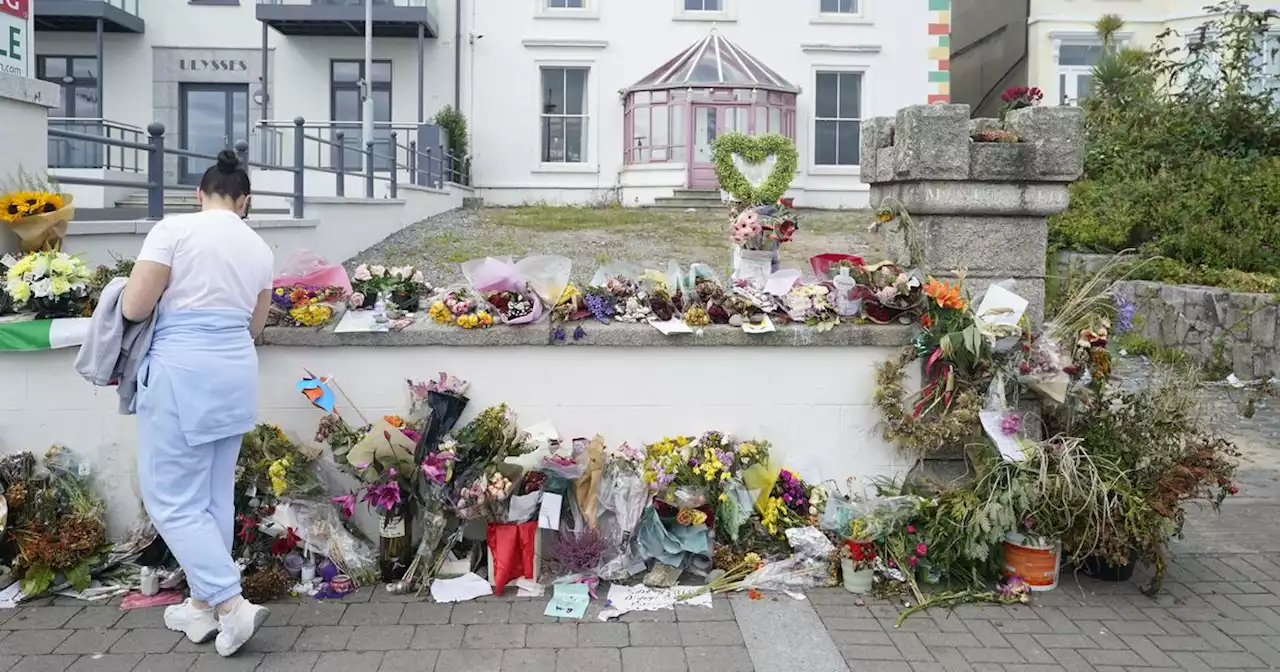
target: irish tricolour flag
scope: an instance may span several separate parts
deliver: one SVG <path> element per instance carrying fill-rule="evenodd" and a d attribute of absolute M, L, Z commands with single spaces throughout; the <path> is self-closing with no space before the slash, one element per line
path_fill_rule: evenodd
<path fill-rule="evenodd" d="M 69 318 L 63 319 L 29 320 L 6 322 L 0 321 L 0 352 L 9 351 L 30 351 L 77 347 L 85 342 L 91 318 Z"/>

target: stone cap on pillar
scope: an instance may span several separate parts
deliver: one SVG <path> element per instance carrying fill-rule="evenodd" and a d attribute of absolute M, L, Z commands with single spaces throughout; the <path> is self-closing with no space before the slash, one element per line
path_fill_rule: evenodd
<path fill-rule="evenodd" d="M 925 181 L 1027 182 L 1073 182 L 1083 173 L 1084 144 L 1084 110 L 1071 106 L 1031 107 L 1011 111 L 1004 122 L 993 119 L 969 119 L 970 107 L 963 104 L 929 104 L 902 108 L 895 117 L 876 117 L 863 123 L 861 139 L 861 181 L 872 184 Z M 1017 137 L 1018 142 L 976 142 L 971 134 L 989 130 L 1004 130 Z"/>

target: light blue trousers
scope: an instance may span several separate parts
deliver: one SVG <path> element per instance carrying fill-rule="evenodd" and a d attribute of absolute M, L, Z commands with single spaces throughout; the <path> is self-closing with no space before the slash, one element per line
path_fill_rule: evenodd
<path fill-rule="evenodd" d="M 242 437 L 238 435 L 190 446 L 181 426 L 172 381 L 163 366 L 145 364 L 139 376 L 137 467 L 144 505 L 153 524 L 183 568 L 193 597 L 215 606 L 240 594 L 240 572 L 231 555 L 234 530 L 234 493 L 236 464 Z"/>

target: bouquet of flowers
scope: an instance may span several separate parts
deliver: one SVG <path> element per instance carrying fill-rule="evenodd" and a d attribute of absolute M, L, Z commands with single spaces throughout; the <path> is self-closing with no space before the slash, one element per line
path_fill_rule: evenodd
<path fill-rule="evenodd" d="M 352 291 L 349 301 L 350 306 L 355 309 L 372 308 L 379 294 L 384 294 L 399 309 L 408 312 L 417 311 L 420 298 L 433 292 L 431 286 L 425 279 L 423 273 L 412 266 L 390 267 L 375 265 L 359 264 L 352 273 Z"/>
<path fill-rule="evenodd" d="M 1000 114 L 1002 120 L 1010 111 L 1039 105 L 1043 100 L 1043 93 L 1038 87 L 1011 86 L 1002 93 L 1001 99 L 1003 104 Z"/>
<path fill-rule="evenodd" d="M 4 291 L 12 301 L 14 309 L 20 312 L 34 312 L 39 319 L 81 316 L 86 311 L 90 294 L 90 283 L 94 274 L 78 258 L 62 252 L 51 250 L 44 250 L 30 253 L 19 259 L 7 270 Z"/>
<path fill-rule="evenodd" d="M 313 467 L 320 453 L 302 448 L 289 439 L 277 425 L 263 423 L 258 425 L 243 437 L 236 470 L 236 490 L 242 493 L 253 493 L 250 497 L 266 498 L 268 492 L 272 498 L 311 496 L 322 492 L 324 488 Z"/>
<path fill-rule="evenodd" d="M 516 325 L 532 323 L 542 315 L 542 304 L 536 292 L 530 290 L 528 282 L 509 257 L 499 258 L 487 257 L 483 259 L 470 260 L 462 264 L 462 271 L 472 289 L 486 300 L 495 310 L 504 323 Z"/>
<path fill-rule="evenodd" d="M 593 312 L 589 311 L 582 291 L 576 286 L 572 284 L 567 284 L 552 310 L 552 319 L 557 322 L 574 321 L 585 319 L 589 316 L 594 316 Z M 612 317 L 612 311 L 607 316 Z"/>
<path fill-rule="evenodd" d="M 75 212 L 72 194 L 56 192 L 56 186 L 42 178 L 23 175 L 20 179 L 20 188 L 0 195 L 0 219 L 19 237 L 24 253 L 47 249 L 58 249 Z"/>
<path fill-rule="evenodd" d="M 610 276 L 604 281 L 603 288 L 608 292 L 588 291 L 599 296 L 606 301 L 598 305 L 607 305 L 608 297 L 611 296 L 614 309 L 614 316 L 618 321 L 628 323 L 646 322 L 654 313 L 649 294 L 640 282 L 625 276 Z M 593 303 L 588 303 L 588 308 L 592 309 Z M 592 315 L 596 316 L 596 310 L 592 310 Z"/>
<path fill-rule="evenodd" d="M 446 435 L 453 430 L 469 402 L 467 394 L 470 384 L 466 381 L 441 371 L 438 378 L 425 383 L 407 381 L 411 395 L 410 418 L 419 426 L 424 428 L 415 450 L 415 461 L 421 463 L 434 453 Z"/>
<path fill-rule="evenodd" d="M 438 324 L 453 324 L 465 329 L 488 328 L 494 324 L 493 316 L 482 303 L 466 289 L 458 288 L 446 291 L 433 301 L 428 311 L 429 316 Z"/>
<path fill-rule="evenodd" d="M 3 466 L 4 499 L 7 507 L 5 536 L 16 546 L 15 575 L 20 578 L 22 592 L 28 597 L 35 597 L 49 589 L 61 575 L 77 590 L 87 589 L 92 581 L 92 573 L 111 549 L 106 535 L 104 502 L 93 492 L 88 477 L 72 455 L 63 448 L 54 445 L 43 458 L 44 469 L 37 473 L 35 457 L 26 452 L 6 457 Z"/>
<path fill-rule="evenodd" d="M 831 253 L 812 256 L 810 260 L 811 268 L 816 279 L 829 281 L 840 275 L 841 269 L 848 269 L 849 275 L 853 277 L 858 277 L 865 265 L 864 258 L 854 255 Z"/>
<path fill-rule="evenodd" d="M 745 250 L 758 251 L 776 251 L 783 244 L 792 240 L 795 233 L 799 229 L 798 219 L 793 210 L 791 200 L 783 198 L 775 205 L 758 206 L 746 208 L 736 217 L 730 228 L 730 240 L 732 244 Z"/>
<path fill-rule="evenodd" d="M 516 413 L 503 403 L 484 410 L 473 420 L 456 433 L 457 446 L 457 470 L 466 473 L 488 472 L 504 463 L 508 457 L 515 457 L 527 453 L 532 447 L 527 434 L 519 429 Z"/>
<path fill-rule="evenodd" d="M 501 521 L 505 516 L 505 504 L 513 489 L 513 483 L 497 470 L 479 474 L 458 492 L 455 509 L 459 517 L 464 520 L 484 519 L 495 522 Z"/>
<path fill-rule="evenodd" d="M 875 568 L 875 560 L 879 557 L 876 548 L 876 543 L 869 541 L 858 541 L 849 539 L 840 545 L 840 553 L 842 558 L 851 560 L 853 571 L 862 571 Z"/>
<path fill-rule="evenodd" d="M 342 301 L 345 293 L 341 288 L 335 286 L 320 288 L 314 288 L 302 286 L 290 286 L 273 288 L 269 324 L 308 327 L 319 327 L 330 323 L 334 313 L 332 304 Z"/>
<path fill-rule="evenodd" d="M 832 290 L 825 284 L 815 284 L 811 285 L 797 284 L 785 296 L 785 306 L 788 316 L 794 321 L 804 323 L 820 332 L 825 332 L 840 324 L 840 316 L 830 301 Z"/>
<path fill-rule="evenodd" d="M 873 322 L 880 324 L 887 324 L 900 318 L 903 314 L 918 308 L 923 298 L 923 284 L 916 275 L 908 273 L 895 264 L 888 262 L 883 262 L 870 266 L 864 267 L 859 275 L 858 298 L 863 299 L 863 313 Z"/>

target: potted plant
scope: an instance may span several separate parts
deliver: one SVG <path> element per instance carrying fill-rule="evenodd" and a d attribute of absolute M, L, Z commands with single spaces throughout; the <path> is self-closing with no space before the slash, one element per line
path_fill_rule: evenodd
<path fill-rule="evenodd" d="M 841 560 L 841 574 L 844 588 L 850 593 L 859 594 L 866 594 L 871 591 L 874 577 L 873 565 L 878 556 L 875 543 L 870 541 L 863 541 L 848 539 L 839 548 Z"/>

